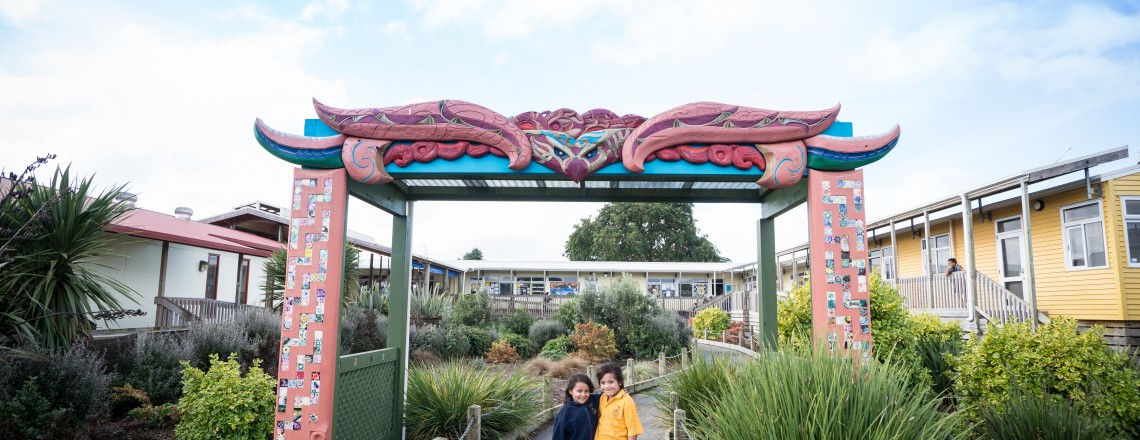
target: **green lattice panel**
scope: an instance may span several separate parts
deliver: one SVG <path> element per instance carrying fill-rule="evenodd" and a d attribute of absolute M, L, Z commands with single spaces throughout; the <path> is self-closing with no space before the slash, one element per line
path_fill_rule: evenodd
<path fill-rule="evenodd" d="M 336 382 L 334 425 L 333 434 L 337 439 L 396 439 L 400 432 L 400 422 L 393 410 L 395 400 L 401 391 L 397 386 L 396 379 L 399 357 L 397 349 L 384 349 L 342 357 L 338 362 L 338 378 Z"/>

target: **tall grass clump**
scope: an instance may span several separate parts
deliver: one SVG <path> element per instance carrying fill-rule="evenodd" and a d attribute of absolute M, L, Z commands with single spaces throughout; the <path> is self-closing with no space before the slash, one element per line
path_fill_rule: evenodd
<path fill-rule="evenodd" d="M 677 394 L 677 407 L 685 411 L 687 420 L 708 420 L 706 409 L 714 406 L 728 390 L 730 381 L 735 379 L 735 364 L 730 364 L 728 360 L 720 358 L 707 359 L 703 356 L 695 356 L 689 368 L 674 373 L 674 377 L 661 388 L 661 392 L 653 394 L 656 399 L 655 405 L 660 409 L 660 413 L 671 418 L 673 411 L 672 392 Z"/>
<path fill-rule="evenodd" d="M 524 373 L 514 373 L 505 375 L 498 371 L 473 368 L 463 363 L 446 363 L 422 369 L 414 368 L 408 372 L 406 424 L 408 438 L 458 438 L 463 434 L 468 422 L 466 414 L 469 406 L 479 404 L 482 410 L 482 438 L 505 438 L 527 426 L 539 411 L 539 383 Z"/>
<path fill-rule="evenodd" d="M 694 417 L 687 417 L 689 430 L 696 439 L 708 440 L 771 438 L 936 439 L 963 438 L 967 433 L 960 428 L 960 416 L 939 412 L 939 401 L 928 391 L 910 384 L 907 370 L 888 364 L 869 362 L 857 365 L 846 357 L 833 357 L 823 349 L 766 353 L 761 359 L 743 364 L 713 364 L 709 376 L 721 378 L 714 393 L 690 403 Z M 717 371 L 730 368 L 731 372 Z"/>
<path fill-rule="evenodd" d="M 996 440 L 1017 440 L 1024 439 L 1047 440 L 1071 440 L 1117 438 L 1112 433 L 1112 427 L 1108 420 L 1099 416 L 1068 399 L 1057 399 L 1047 395 L 1035 395 L 1019 391 L 1014 393 L 999 405 L 983 405 L 979 410 L 981 422 L 979 430 L 986 438 Z"/>

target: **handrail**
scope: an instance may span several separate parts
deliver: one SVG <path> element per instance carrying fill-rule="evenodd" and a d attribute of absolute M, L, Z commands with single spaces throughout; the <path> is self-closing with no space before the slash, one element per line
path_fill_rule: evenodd
<path fill-rule="evenodd" d="M 956 272 L 948 276 L 941 274 L 915 276 L 899 278 L 888 282 L 899 290 L 899 294 L 903 297 L 905 307 L 913 309 L 967 309 L 967 291 L 966 286 L 967 280 L 965 272 Z M 933 286 L 933 294 L 928 294 L 928 286 Z"/>
<path fill-rule="evenodd" d="M 1032 309 L 1028 302 L 1008 290 L 1004 286 L 981 273 L 978 273 L 977 293 L 978 297 L 976 310 L 989 321 L 1003 323 L 1008 321 L 1025 322 L 1032 319 Z M 1037 317 L 1038 322 L 1043 323 L 1048 322 L 1048 317 L 1040 312 Z"/>
<path fill-rule="evenodd" d="M 164 327 L 185 326 L 195 321 L 216 322 L 232 320 L 237 313 L 244 310 L 259 309 L 261 306 L 234 303 L 203 298 L 167 297 L 157 297 L 153 300 L 157 307 L 158 314 L 156 327 Z"/>

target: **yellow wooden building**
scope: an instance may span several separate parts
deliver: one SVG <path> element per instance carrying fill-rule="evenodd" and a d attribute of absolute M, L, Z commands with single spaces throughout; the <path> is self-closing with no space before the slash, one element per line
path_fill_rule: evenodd
<path fill-rule="evenodd" d="M 1039 321 L 1052 316 L 1070 316 L 1086 324 L 1106 324 L 1117 343 L 1140 343 L 1140 164 L 1090 176 L 1088 168 L 1128 158 L 1127 146 L 1057 164 L 1033 169 L 907 210 L 869 223 L 867 239 L 871 266 L 897 286 L 911 309 L 930 309 L 948 318 L 958 318 L 970 323 L 1005 320 L 1025 320 L 1039 311 Z M 806 250 L 800 247 L 784 251 L 781 278 L 788 290 L 804 275 Z M 947 275 L 948 258 L 956 258 L 963 271 Z"/>

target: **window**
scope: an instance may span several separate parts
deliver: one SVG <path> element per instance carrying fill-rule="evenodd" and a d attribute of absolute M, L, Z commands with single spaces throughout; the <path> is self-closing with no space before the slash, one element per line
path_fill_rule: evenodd
<path fill-rule="evenodd" d="M 1093 203 L 1062 208 L 1062 225 L 1067 269 L 1107 267 L 1107 257 L 1100 201 Z"/>
<path fill-rule="evenodd" d="M 1140 267 L 1140 197 L 1122 197 L 1121 200 L 1126 242 L 1126 247 L 1129 267 Z"/>
<path fill-rule="evenodd" d="M 893 253 L 893 248 L 889 247 L 885 247 L 879 249 L 871 250 L 868 255 L 868 259 L 869 271 L 877 271 L 883 280 L 890 280 L 894 279 L 893 266 L 894 262 Z"/>
<path fill-rule="evenodd" d="M 236 303 L 241 304 L 246 304 L 248 297 L 249 278 L 250 266 L 250 260 L 242 258 L 239 270 L 237 284 L 237 299 Z"/>
<path fill-rule="evenodd" d="M 927 263 L 928 274 L 931 270 L 936 273 L 943 272 L 946 268 L 947 260 L 953 256 L 951 248 L 950 237 L 948 233 L 934 236 L 929 240 L 933 245 L 930 254 L 930 259 Z M 922 240 L 922 251 L 926 251 L 927 240 Z"/>
<path fill-rule="evenodd" d="M 217 300 L 217 292 L 220 256 L 219 254 L 208 254 L 208 267 L 206 277 L 206 287 L 205 298 Z"/>

